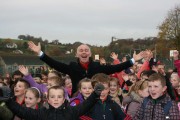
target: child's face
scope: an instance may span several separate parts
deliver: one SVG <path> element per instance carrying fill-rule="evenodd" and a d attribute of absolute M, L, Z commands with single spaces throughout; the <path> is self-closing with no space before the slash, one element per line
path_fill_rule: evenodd
<path fill-rule="evenodd" d="M 149 92 L 152 98 L 155 99 L 156 99 L 163 95 L 167 87 L 168 86 L 165 86 L 163 87 L 160 81 L 155 81 L 153 82 L 149 81 L 148 84 Z"/>
<path fill-rule="evenodd" d="M 53 86 L 56 86 L 57 85 L 54 80 L 49 80 L 48 78 L 47 83 L 47 87 L 48 89 Z"/>
<path fill-rule="evenodd" d="M 80 92 L 83 96 L 85 99 L 89 97 L 93 91 L 93 88 L 91 82 L 82 82 L 81 85 Z"/>
<path fill-rule="evenodd" d="M 138 63 L 137 66 L 137 71 L 139 71 L 142 66 L 142 64 Z"/>
<path fill-rule="evenodd" d="M 115 94 L 118 90 L 118 86 L 116 82 L 115 81 L 111 81 L 110 84 L 110 92 L 111 94 Z"/>
<path fill-rule="evenodd" d="M 4 81 L 5 84 L 8 84 L 9 80 L 5 78 Z"/>
<path fill-rule="evenodd" d="M 165 69 L 164 71 L 165 67 L 164 65 L 158 65 L 157 68 L 158 68 L 158 72 L 162 74 L 163 72 L 164 74 Z"/>
<path fill-rule="evenodd" d="M 149 92 L 148 87 L 142 90 L 139 90 L 138 92 L 140 96 L 144 98 L 149 96 Z"/>
<path fill-rule="evenodd" d="M 65 99 L 63 95 L 64 95 L 63 90 L 59 89 L 52 89 L 49 91 L 48 102 L 49 104 L 55 108 L 58 108 L 59 107 L 64 103 Z"/>
<path fill-rule="evenodd" d="M 177 88 L 179 86 L 179 82 L 180 83 L 178 79 L 179 79 L 179 78 L 178 74 L 172 74 L 170 80 L 170 81 L 172 84 L 173 88 Z"/>
<path fill-rule="evenodd" d="M 14 88 L 14 95 L 17 97 L 21 96 L 25 94 L 25 89 L 26 91 L 25 84 L 22 82 L 18 81 Z"/>
<path fill-rule="evenodd" d="M 65 82 L 65 88 L 72 89 L 72 83 L 71 79 L 66 79 Z"/>
<path fill-rule="evenodd" d="M 36 104 L 40 102 L 40 98 L 36 98 L 33 92 L 29 90 L 28 90 L 25 95 L 25 101 L 26 107 L 32 108 L 35 109 L 36 105 Z"/>
<path fill-rule="evenodd" d="M 42 80 L 47 81 L 48 77 L 47 75 L 41 74 Z"/>
<path fill-rule="evenodd" d="M 132 74 L 130 77 L 129 75 L 129 80 L 133 83 L 137 82 L 136 81 L 136 79 Z"/>
<path fill-rule="evenodd" d="M 100 98 L 101 100 L 105 100 L 107 97 L 109 93 L 109 87 L 108 83 L 101 83 L 104 85 L 104 89 L 101 93 Z"/>

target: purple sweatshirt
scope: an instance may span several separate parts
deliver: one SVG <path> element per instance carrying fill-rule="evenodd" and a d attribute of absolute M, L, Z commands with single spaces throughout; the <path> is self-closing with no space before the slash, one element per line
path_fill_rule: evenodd
<path fill-rule="evenodd" d="M 35 87 L 39 89 L 40 91 L 40 92 L 44 94 L 45 92 L 46 94 L 48 89 L 47 86 L 44 84 L 40 84 L 36 83 L 32 76 L 30 74 L 28 75 L 23 77 L 23 79 L 27 81 L 30 85 L 31 87 Z M 65 97 L 69 102 L 70 100 L 68 94 L 68 93 L 67 89 L 63 89 L 65 90 Z"/>
<path fill-rule="evenodd" d="M 23 77 L 23 79 L 27 81 L 30 85 L 31 87 L 35 87 L 39 89 L 41 93 L 44 93 L 48 91 L 46 90 L 48 90 L 46 85 L 44 84 L 40 84 L 36 83 L 32 76 L 30 74 L 28 75 Z"/>

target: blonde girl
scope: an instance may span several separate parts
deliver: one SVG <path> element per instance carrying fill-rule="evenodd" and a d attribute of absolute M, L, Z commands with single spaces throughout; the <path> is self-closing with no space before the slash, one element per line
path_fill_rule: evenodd
<path fill-rule="evenodd" d="M 119 84 L 119 80 L 117 78 L 111 77 L 110 80 L 110 90 L 109 95 L 112 97 L 112 101 L 113 100 L 119 105 L 122 107 L 122 99 L 123 101 L 122 91 Z"/>
<path fill-rule="evenodd" d="M 41 99 L 41 95 L 40 91 L 36 88 L 34 87 L 30 87 L 32 88 L 28 88 L 25 93 L 25 103 L 26 107 L 34 109 L 38 109 L 39 108 L 38 105 L 40 103 Z"/>
<path fill-rule="evenodd" d="M 144 98 L 149 96 L 148 85 L 148 81 L 144 80 L 141 80 L 137 82 L 131 87 L 129 92 L 125 98 L 124 96 L 123 103 L 125 106 L 126 104 L 126 110 L 127 114 L 128 114 L 133 118 L 135 115 L 137 111 L 140 106 L 141 103 L 143 99 Z"/>

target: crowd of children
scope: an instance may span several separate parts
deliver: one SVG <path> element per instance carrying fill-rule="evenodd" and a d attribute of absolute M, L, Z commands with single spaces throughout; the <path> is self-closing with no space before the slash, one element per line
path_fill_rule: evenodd
<path fill-rule="evenodd" d="M 56 62 L 40 51 L 39 45 L 37 46 L 33 43 L 29 43 L 32 50 L 40 54 L 41 59 L 46 62 L 51 61 L 56 64 L 56 67 L 60 72 L 56 70 L 48 71 L 44 71 L 41 78 L 38 81 L 37 78 L 33 78 L 27 67 L 23 65 L 19 65 L 19 68 L 12 76 L 8 75 L 0 79 L 0 120 L 20 120 L 24 119 L 29 120 L 56 120 L 60 119 L 65 120 L 163 120 L 167 119 L 172 120 L 180 120 L 180 68 L 179 51 L 174 51 L 174 58 L 175 70 L 165 72 L 165 65 L 154 61 L 152 52 L 149 49 L 139 54 L 134 54 L 134 58 L 128 61 L 124 58 L 122 62 L 118 60 L 118 54 L 112 53 L 110 57 L 114 60 L 112 65 L 107 65 L 105 60 L 97 62 L 85 62 L 89 58 L 91 53 L 88 47 L 84 44 L 78 49 L 79 51 L 78 55 L 81 60 L 79 64 L 71 63 L 71 69 L 63 63 Z M 77 87 L 73 84 L 77 83 L 76 79 L 79 79 Z M 139 62 L 137 61 L 143 58 L 143 62 Z M 60 63 L 62 68 L 57 67 Z M 77 76 L 79 72 L 81 76 Z M 77 67 L 81 65 L 81 68 Z M 85 72 L 81 70 L 82 68 Z"/>

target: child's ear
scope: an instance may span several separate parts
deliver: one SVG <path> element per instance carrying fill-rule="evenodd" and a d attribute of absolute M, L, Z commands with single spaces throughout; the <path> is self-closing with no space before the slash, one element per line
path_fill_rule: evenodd
<path fill-rule="evenodd" d="M 164 86 L 163 88 L 163 92 L 165 92 L 167 88 L 167 86 Z"/>
<path fill-rule="evenodd" d="M 41 100 L 41 98 L 38 98 L 38 104 Z"/>
<path fill-rule="evenodd" d="M 64 97 L 63 103 L 64 103 L 66 99 Z"/>
<path fill-rule="evenodd" d="M 77 59 L 78 57 L 78 55 L 76 51 L 75 56 Z"/>
<path fill-rule="evenodd" d="M 80 92 L 78 93 L 81 93 L 81 89 L 77 90 Z"/>

